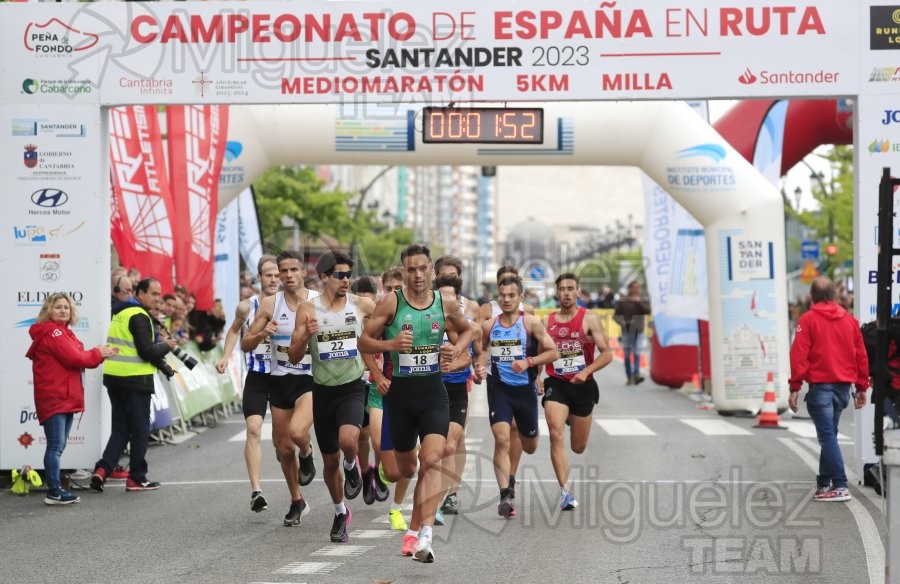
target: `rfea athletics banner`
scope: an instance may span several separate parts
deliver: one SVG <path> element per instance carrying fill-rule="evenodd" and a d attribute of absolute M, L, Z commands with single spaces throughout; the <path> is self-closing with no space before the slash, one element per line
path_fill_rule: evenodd
<path fill-rule="evenodd" d="M 159 280 L 164 292 L 172 291 L 173 245 L 170 218 L 172 214 L 171 200 L 156 106 L 130 106 L 110 108 L 109 152 L 114 198 L 111 227 L 111 234 L 123 266 L 137 268 L 144 277 L 151 276 Z"/>
<path fill-rule="evenodd" d="M 167 108 L 168 145 L 174 207 L 173 224 L 175 236 L 175 263 L 178 282 L 195 294 L 197 310 L 208 310 L 212 308 L 214 297 L 214 240 L 219 176 L 225 149 L 227 133 L 227 106 L 202 105 L 198 106 L 171 106 Z"/>

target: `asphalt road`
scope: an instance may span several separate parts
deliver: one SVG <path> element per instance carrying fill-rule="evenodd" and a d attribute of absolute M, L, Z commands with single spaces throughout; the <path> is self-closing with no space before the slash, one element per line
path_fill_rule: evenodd
<path fill-rule="evenodd" d="M 349 502 L 353 513 L 350 544 L 330 544 L 331 503 L 320 477 L 303 491 L 313 509 L 298 528 L 281 526 L 289 498 L 268 440 L 264 442 L 263 484 L 270 503 L 268 512 L 251 513 L 241 442 L 242 419 L 238 414 L 177 445 L 153 446 L 149 452 L 150 478 L 164 483 L 157 492 L 126 493 L 123 481 L 110 481 L 104 494 L 78 490 L 82 503 L 65 507 L 46 507 L 41 491 L 26 497 L 0 493 L 0 579 L 7 582 L 178 583 L 214 583 L 533 582 L 667 583 L 676 582 L 761 582 L 776 576 L 787 582 L 861 582 L 884 581 L 884 525 L 881 502 L 872 490 L 851 485 L 851 503 L 812 503 L 818 449 L 809 420 L 793 420 L 788 431 L 755 429 L 753 418 L 719 417 L 678 392 L 645 383 L 637 387 L 624 387 L 620 363 L 597 375 L 602 392 L 587 452 L 570 456 L 575 495 L 581 505 L 574 511 L 560 512 L 545 427 L 537 454 L 524 457 L 518 474 L 517 517 L 507 521 L 496 514 L 498 494 L 491 467 L 492 445 L 483 390 L 473 390 L 469 430 L 470 455 L 460 496 L 463 513 L 435 530 L 436 563 L 424 565 L 399 555 L 402 534 L 391 531 L 386 519 L 387 503 L 365 506 L 360 498 Z M 849 409 L 840 433 L 851 437 Z M 842 443 L 849 468 L 852 446 L 847 438 Z"/>

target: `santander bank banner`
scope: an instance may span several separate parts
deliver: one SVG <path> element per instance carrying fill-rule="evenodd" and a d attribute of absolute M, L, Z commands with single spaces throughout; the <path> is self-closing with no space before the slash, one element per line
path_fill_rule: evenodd
<path fill-rule="evenodd" d="M 172 104 L 179 103 L 318 103 L 344 101 L 422 101 L 736 98 L 745 96 L 820 95 L 857 93 L 860 83 L 858 52 L 863 28 L 859 4 L 842 0 L 772 2 L 767 0 L 617 1 L 594 3 L 573 0 L 490 3 L 468 0 L 453 3 L 398 0 L 386 8 L 377 2 L 305 2 L 201 3 L 124 3 L 0 6 L 0 14 L 14 12 L 28 17 L 0 18 L 4 80 L 1 97 L 6 101 L 26 101 Z"/>

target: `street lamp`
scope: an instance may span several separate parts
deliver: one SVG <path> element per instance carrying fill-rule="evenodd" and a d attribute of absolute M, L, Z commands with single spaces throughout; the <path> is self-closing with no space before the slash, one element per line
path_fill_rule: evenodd
<path fill-rule="evenodd" d="M 361 212 L 364 201 L 367 194 L 377 181 L 394 168 L 394 165 L 389 165 L 380 170 L 369 182 L 360 189 L 359 195 L 353 216 L 353 237 L 350 244 L 350 252 L 353 256 L 355 246 L 357 242 L 357 234 L 356 223 Z"/>

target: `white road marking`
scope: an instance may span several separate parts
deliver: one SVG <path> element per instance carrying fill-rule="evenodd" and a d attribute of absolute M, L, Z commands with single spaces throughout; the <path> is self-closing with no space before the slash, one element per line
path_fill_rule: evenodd
<path fill-rule="evenodd" d="M 610 436 L 652 436 L 657 435 L 650 428 L 640 421 L 636 419 L 597 419 L 593 421 Z"/>
<path fill-rule="evenodd" d="M 369 530 L 357 530 L 349 533 L 351 540 L 355 538 L 364 539 L 375 539 L 392 537 L 395 533 L 395 530 L 375 529 Z"/>
<path fill-rule="evenodd" d="M 325 574 L 333 571 L 343 565 L 343 563 L 337 562 L 294 562 L 274 571 L 273 573 L 280 574 Z"/>
<path fill-rule="evenodd" d="M 858 526 L 865 552 L 870 584 L 884 581 L 885 567 L 885 557 L 884 546 L 875 524 L 871 516 L 857 499 L 853 498 L 846 503 Z M 819 465 L 818 459 L 800 445 L 796 440 L 789 438 L 779 438 L 779 440 L 800 458 L 814 473 L 818 473 Z M 825 504 L 840 504 L 838 503 L 821 503 Z"/>
<path fill-rule="evenodd" d="M 781 425 L 785 426 L 790 432 L 804 438 L 817 438 L 815 426 L 810 420 L 781 420 Z M 850 438 L 845 435 L 838 433 L 838 441 L 850 441 Z"/>
<path fill-rule="evenodd" d="M 718 419 L 682 419 L 681 422 L 694 428 L 706 435 L 752 435 L 752 432 L 734 424 Z"/>
<path fill-rule="evenodd" d="M 549 428 L 547 423 L 544 418 L 539 418 L 538 422 L 539 428 L 539 436 L 549 436 Z"/>
<path fill-rule="evenodd" d="M 352 557 L 359 556 L 375 548 L 375 546 L 366 546 L 342 544 L 333 544 L 312 552 L 310 556 L 346 557 Z"/>

